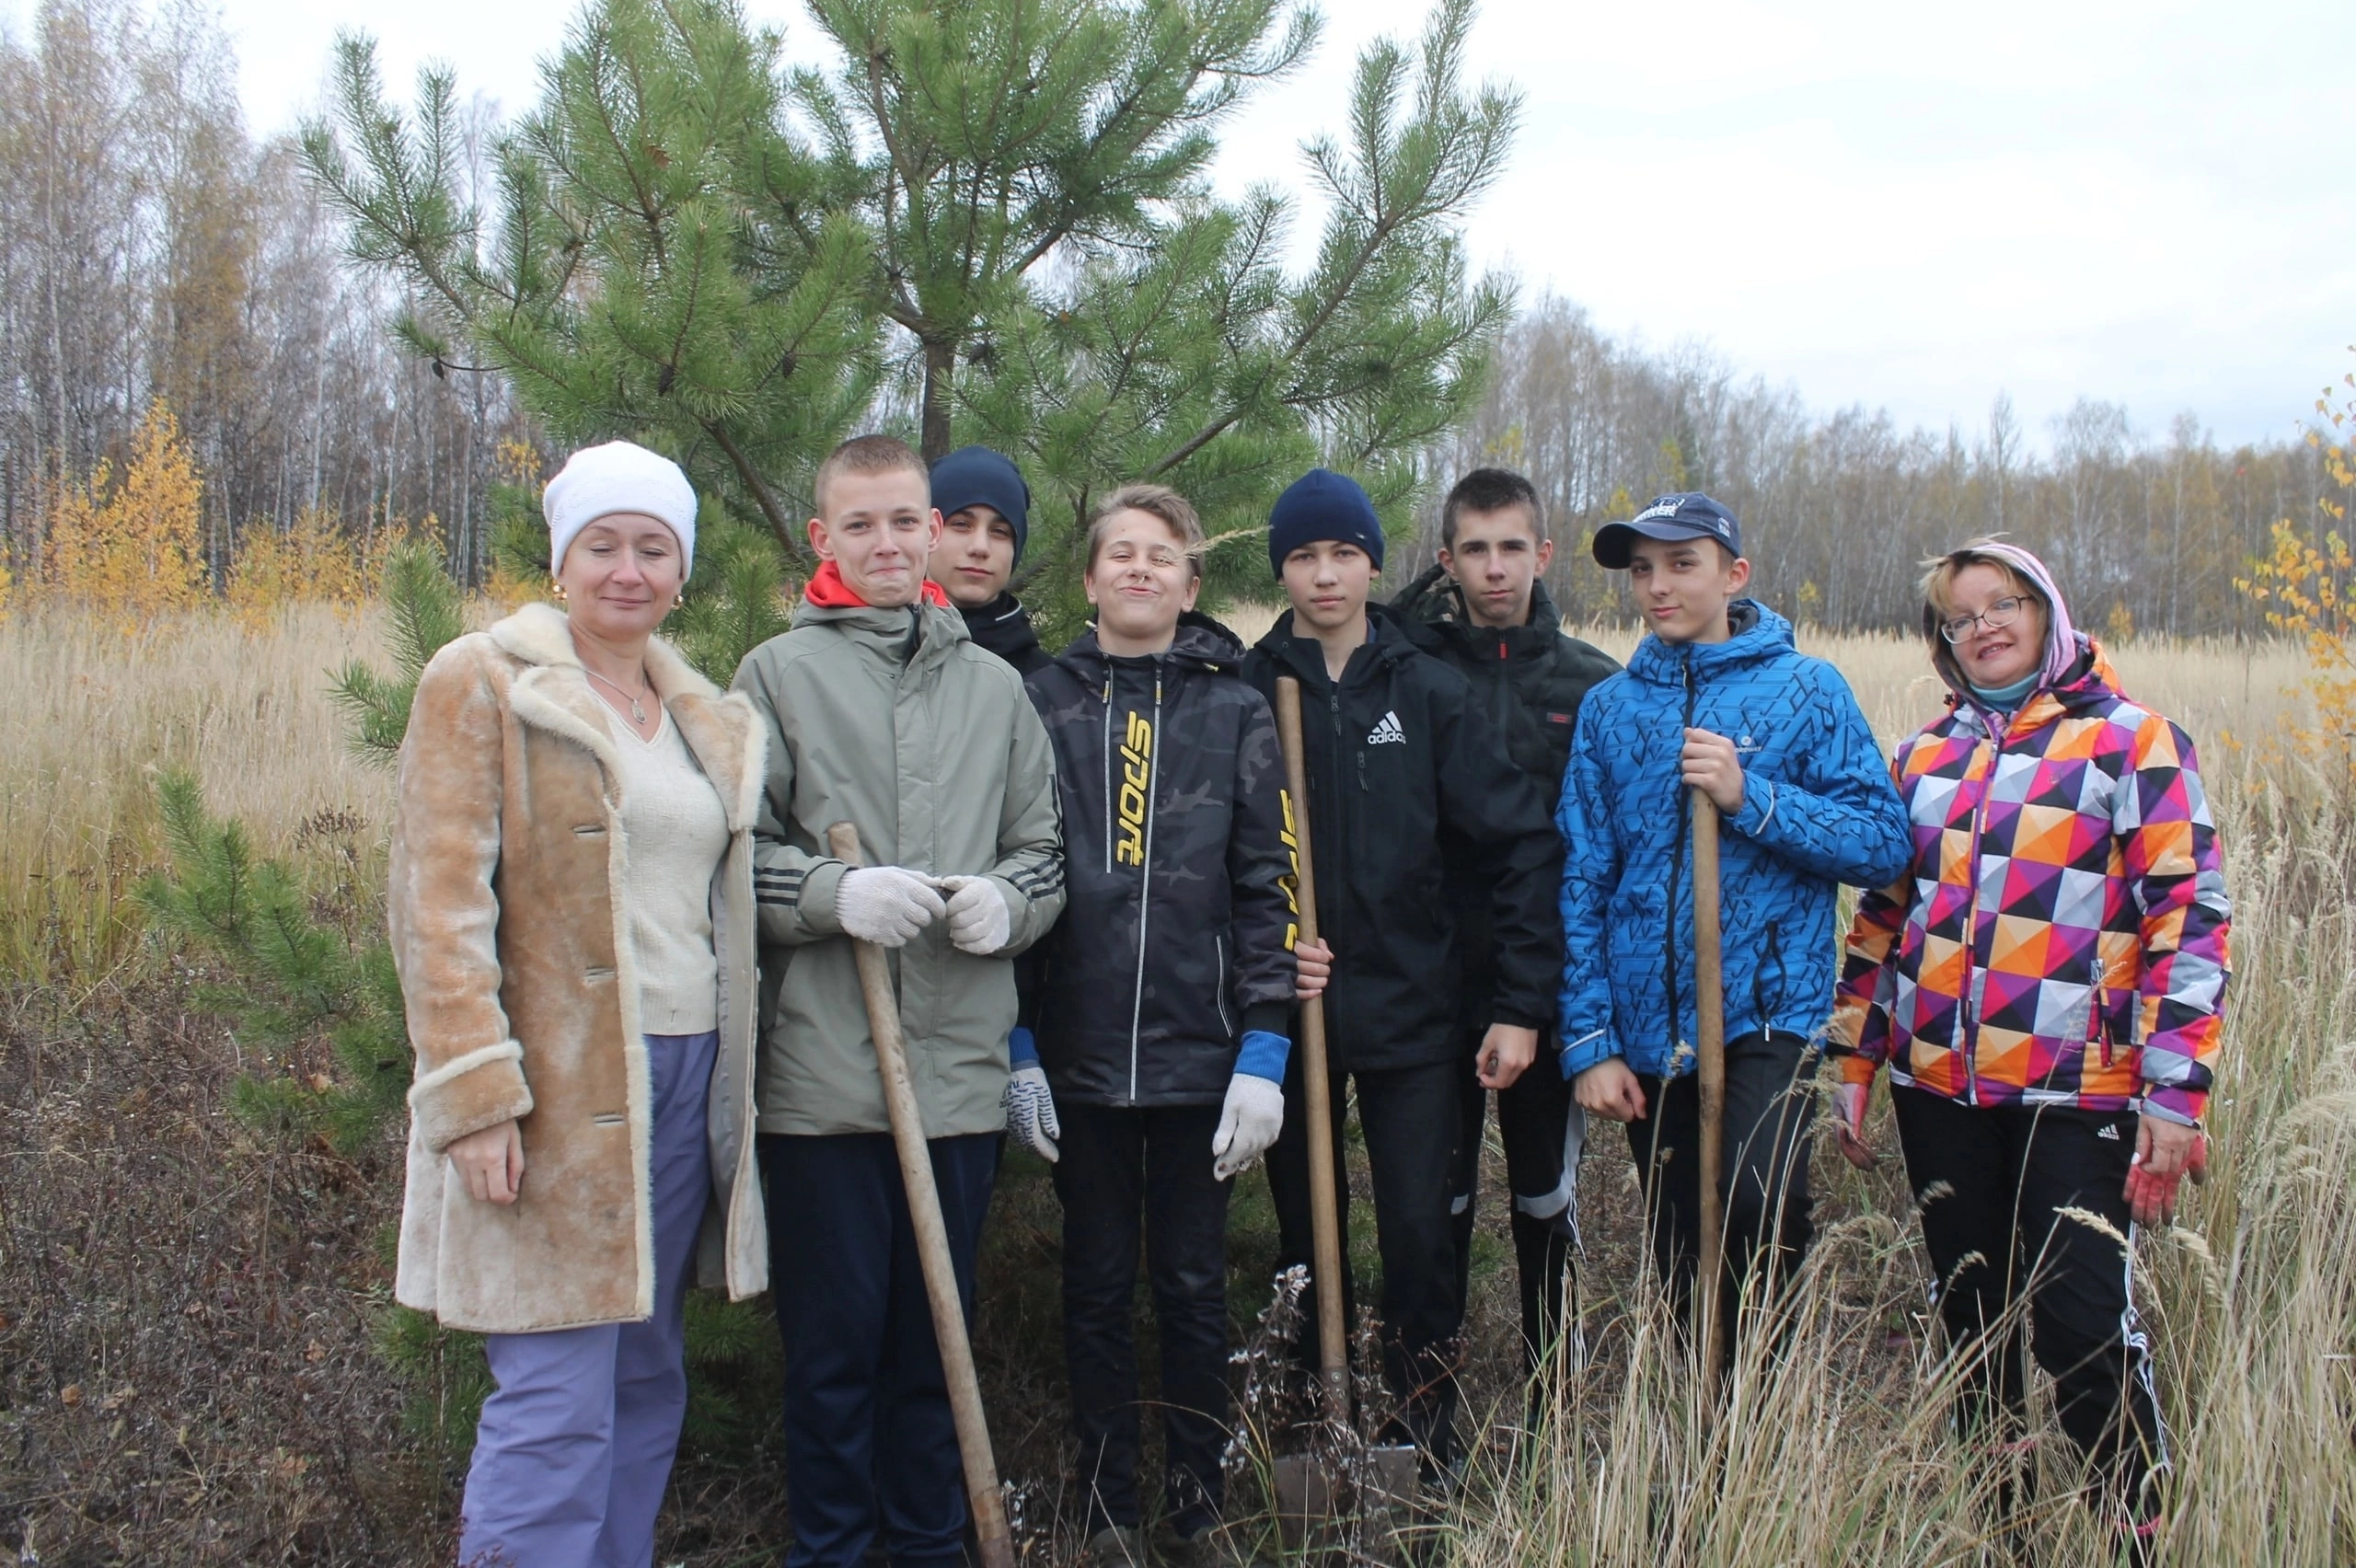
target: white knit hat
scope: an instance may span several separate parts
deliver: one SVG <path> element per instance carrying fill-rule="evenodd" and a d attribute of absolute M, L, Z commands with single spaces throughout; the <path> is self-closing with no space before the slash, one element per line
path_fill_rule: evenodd
<path fill-rule="evenodd" d="M 629 442 L 617 441 L 577 450 L 545 487 L 542 505 L 550 534 L 550 570 L 560 570 L 572 542 L 592 521 L 620 513 L 651 516 L 667 525 L 676 536 L 682 552 L 682 582 L 692 570 L 698 500 L 682 468 L 665 457 Z"/>

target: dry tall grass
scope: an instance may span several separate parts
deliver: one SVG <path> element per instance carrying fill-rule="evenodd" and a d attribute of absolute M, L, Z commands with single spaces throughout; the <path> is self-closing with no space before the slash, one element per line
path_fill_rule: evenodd
<path fill-rule="evenodd" d="M 127 892 L 156 853 L 153 777 L 165 767 L 190 767 L 202 778 L 214 808 L 245 821 L 265 853 L 293 848 L 305 822 L 329 810 L 354 813 L 381 832 L 391 789 L 388 776 L 348 754 L 341 721 L 327 696 L 328 671 L 350 658 L 375 656 L 374 623 L 315 606 L 290 608 L 257 636 L 220 611 L 169 618 L 131 634 L 103 618 L 35 606 L 0 621 L 0 973 L 38 980 L 105 974 L 124 958 L 133 927 Z"/>
<path fill-rule="evenodd" d="M 2356 821 L 2310 786 L 2218 743 L 2226 729 L 2255 741 L 2298 707 L 2296 653 L 2142 641 L 2118 653 L 2128 688 L 2182 720 L 2205 744 L 2238 907 L 2234 993 L 2212 1181 L 2191 1194 L 2183 1223 L 2139 1249 L 2179 1482 L 2166 1560 L 2196 1564 L 2356 1562 Z M 1637 1272 L 1591 1265 L 1582 1285 L 1600 1354 L 1563 1382 L 1547 1441 L 1483 1470 L 1440 1542 L 1461 1563 L 2004 1563 L 1986 1515 L 1993 1474 L 1946 1431 L 1936 1335 L 1926 1328 L 1921 1254 L 1892 1159 L 1872 1179 L 1824 1159 L 1828 1237 L 1814 1260 L 1792 1351 L 1776 1365 L 1744 1359 L 1726 1413 L 1705 1420 L 1680 1360 L 1643 1305 Z M 300 849 L 305 822 L 329 809 L 360 814 L 381 835 L 389 779 L 348 756 L 325 686 L 329 668 L 375 646 L 369 625 L 301 612 L 251 637 L 225 616 L 195 617 L 135 638 L 60 615 L 20 616 L 0 627 L 0 974 L 76 993 L 134 958 L 126 887 L 155 853 L 150 774 L 167 763 L 193 766 L 217 808 L 247 820 L 264 849 Z M 1806 635 L 1802 643 L 1844 669 L 1885 743 L 1930 716 L 1937 691 L 1913 642 Z M 2085 1511 L 2061 1502 L 2064 1455 L 2047 1445 L 2048 1505 L 2029 1525 L 2043 1563 L 2105 1561 Z M 1587 1181 L 1600 1192 L 1624 1173 L 1618 1144 L 1598 1138 Z M 1632 639 L 1602 630 L 1595 639 L 1621 652 Z M 1230 620 L 1255 633 L 1266 619 L 1245 612 Z M 1894 1152 L 1884 1097 L 1878 1141 Z"/>
<path fill-rule="evenodd" d="M 2142 1236 L 2136 1251 L 2140 1305 L 2154 1335 L 2177 1484 L 2161 1562 L 2321 1565 L 2356 1561 L 2356 917 L 2347 905 L 2356 826 L 2331 808 L 2296 807 L 2262 787 L 2226 790 L 2224 834 L 2238 911 L 2234 1012 L 2212 1125 L 2216 1165 L 2174 1228 Z M 1926 1321 L 1925 1279 L 1911 1218 L 1900 1205 L 1858 1203 L 1854 1178 L 1843 1210 L 1813 1259 L 1791 1351 L 1772 1366 L 1754 1352 L 1740 1356 L 1728 1405 L 1712 1421 L 1656 1312 L 1631 1313 L 1624 1351 L 1566 1380 L 1535 1458 L 1492 1476 L 1501 1505 L 1461 1525 L 1461 1562 L 1485 1568 L 1530 1563 L 2095 1563 L 2114 1562 L 2113 1542 L 2069 1493 L 2076 1479 L 2067 1447 L 2048 1428 L 2035 1461 L 2041 1472 L 2018 1556 L 2004 1543 L 1998 1462 L 1954 1436 L 1946 1420 L 1949 1376 Z M 1903 1324 L 1911 1364 L 1893 1368 L 1887 1349 L 1890 1324 Z M 1894 1147 L 1884 1103 L 1877 1142 Z"/>
<path fill-rule="evenodd" d="M 2304 652 L 2288 640 L 2246 645 L 2223 640 L 2145 638 L 2108 651 L 2131 694 L 2178 720 L 2208 752 L 2231 752 L 2228 737 L 2246 741 L 2273 733 L 2282 720 L 2308 709 L 2310 701 L 2298 689 L 2312 669 Z M 1888 748 L 1935 715 L 1945 692 L 1917 638 L 1801 628 L 1796 637 L 1801 651 L 1833 662 L 1847 677 L 1877 736 Z M 1250 643 L 1265 634 L 1278 614 L 1272 605 L 1239 604 L 1222 610 L 1218 618 Z M 1565 629 L 1624 661 L 1641 635 L 1634 627 L 1566 625 Z"/>

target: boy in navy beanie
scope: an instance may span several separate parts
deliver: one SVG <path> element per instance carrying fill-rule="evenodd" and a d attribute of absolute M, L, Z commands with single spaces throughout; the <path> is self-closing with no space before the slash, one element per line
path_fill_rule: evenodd
<path fill-rule="evenodd" d="M 963 617 L 974 641 L 1027 675 L 1050 663 L 1024 607 L 1010 590 L 1010 581 L 1026 545 L 1030 490 L 1013 461 L 985 445 L 967 445 L 941 457 L 930 466 L 931 500 L 943 517 L 943 532 L 928 571 Z"/>
<path fill-rule="evenodd" d="M 1320 540 L 1349 545 L 1366 557 L 1370 566 L 1369 579 L 1382 568 L 1385 542 L 1380 519 L 1367 492 L 1356 480 L 1322 467 L 1313 469 L 1285 490 L 1272 508 L 1269 528 L 1269 548 L 1272 571 L 1281 583 L 1286 579 L 1285 562 L 1295 551 Z"/>
<path fill-rule="evenodd" d="M 1389 1436 L 1418 1444 L 1435 1477 L 1456 1464 L 1453 1417 L 1462 1313 L 1450 1211 L 1461 1128 L 1456 1038 L 1460 997 L 1442 836 L 1480 864 L 1493 889 L 1494 986 L 1475 1058 L 1481 1086 L 1504 1088 L 1531 1063 L 1562 963 L 1555 888 L 1561 854 L 1543 793 L 1511 761 L 1464 676 L 1426 653 L 1369 594 L 1385 552 L 1380 523 L 1364 490 L 1348 478 L 1318 468 L 1287 490 L 1270 514 L 1271 562 L 1292 606 L 1245 659 L 1245 677 L 1273 700 L 1278 677 L 1291 674 L 1302 685 L 1308 821 L 1319 874 L 1323 943 L 1297 946 L 1305 992 L 1325 984 L 1333 1101 L 1337 1122 L 1352 1078 L 1369 1160 L 1381 1270 L 1385 1375 L 1402 1407 Z M 1280 1264 L 1313 1265 L 1302 1066 L 1297 1054 L 1288 1065 L 1284 1127 L 1267 1159 L 1280 1231 Z"/>

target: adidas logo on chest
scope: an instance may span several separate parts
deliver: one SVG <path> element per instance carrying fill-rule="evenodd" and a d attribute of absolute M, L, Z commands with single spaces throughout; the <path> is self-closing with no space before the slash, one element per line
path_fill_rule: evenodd
<path fill-rule="evenodd" d="M 1407 739 L 1394 709 L 1386 713 L 1367 736 L 1367 745 L 1376 745 L 1389 744 L 1405 744 Z"/>

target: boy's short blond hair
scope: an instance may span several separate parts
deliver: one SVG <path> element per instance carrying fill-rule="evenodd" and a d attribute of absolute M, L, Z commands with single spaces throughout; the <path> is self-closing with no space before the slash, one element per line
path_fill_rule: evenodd
<path fill-rule="evenodd" d="M 1202 575 L 1202 559 L 1207 544 L 1207 536 L 1195 510 L 1179 492 L 1164 485 L 1136 484 L 1119 488 L 1103 498 L 1091 514 L 1087 539 L 1087 570 L 1092 572 L 1114 516 L 1125 511 L 1140 511 L 1161 521 L 1179 539 L 1197 579 Z"/>
<path fill-rule="evenodd" d="M 813 479 L 814 505 L 822 520 L 826 513 L 826 491 L 831 480 L 841 475 L 875 475 L 908 470 L 926 479 L 930 495 L 930 470 L 915 450 L 900 438 L 887 434 L 865 434 L 843 441 L 822 461 Z"/>

